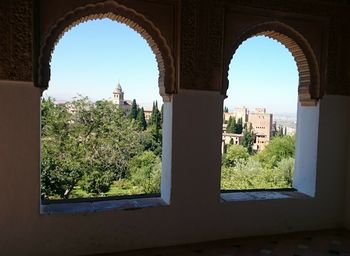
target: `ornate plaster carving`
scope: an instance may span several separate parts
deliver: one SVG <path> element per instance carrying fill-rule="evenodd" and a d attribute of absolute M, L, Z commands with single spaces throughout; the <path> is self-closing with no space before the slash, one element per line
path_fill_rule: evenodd
<path fill-rule="evenodd" d="M 1 37 L 0 42 L 0 79 L 8 80 L 27 81 L 32 81 L 32 43 L 33 39 L 32 26 L 32 19 L 33 15 L 32 2 L 31 0 L 19 0 L 7 1 L 5 0 L 0 2 L 0 33 Z"/>
<path fill-rule="evenodd" d="M 181 39 L 181 87 L 188 88 L 194 87 L 192 85 L 194 79 L 195 65 L 195 59 L 196 35 L 196 30 L 198 21 L 197 19 L 196 0 L 186 0 L 188 1 L 183 1 L 182 5 L 181 32 L 182 30 Z"/>
<path fill-rule="evenodd" d="M 224 21 L 224 16 L 223 7 L 220 1 L 216 0 L 188 0 L 182 2 L 182 14 L 181 54 L 181 87 L 187 89 L 210 90 L 220 90 L 222 74 L 222 55 L 223 43 Z"/>
<path fill-rule="evenodd" d="M 154 24 L 143 15 L 130 8 L 113 1 L 109 0 L 107 1 L 94 4 L 89 4 L 75 9 L 67 14 L 56 22 L 42 41 L 40 50 L 39 63 L 38 86 L 43 90 L 47 89 L 50 78 L 50 68 L 51 56 L 55 46 L 64 33 L 73 27 L 85 21 L 97 19 L 108 18 L 125 24 L 139 33 L 147 42 L 155 54 L 158 65 L 159 73 L 159 80 L 158 82 L 160 94 L 165 101 L 169 100 L 170 95 L 177 92 L 175 84 L 175 72 L 174 61 L 171 50 L 161 32 Z"/>
<path fill-rule="evenodd" d="M 325 94 L 342 95 L 350 96 L 350 72 L 349 74 L 350 69 L 349 65 L 350 61 L 350 53 L 349 46 L 350 38 L 349 34 L 350 30 L 350 18 L 342 16 L 338 16 L 332 18 L 329 25 L 329 38 L 328 43 L 327 62 L 327 66 L 326 70 L 327 74 L 327 81 L 325 90 Z"/>
<path fill-rule="evenodd" d="M 330 23 L 329 30 L 330 34 L 328 43 L 328 47 L 327 70 L 327 85 L 325 89 L 325 93 L 328 94 L 337 94 L 337 89 L 338 83 L 340 83 L 337 78 L 338 78 L 338 71 L 339 55 L 339 51 L 338 46 L 340 38 L 339 32 L 338 30 L 341 25 L 339 19 L 337 18 L 332 18 Z"/>
<path fill-rule="evenodd" d="M 225 95 L 228 88 L 228 75 L 230 62 L 239 46 L 246 40 L 254 36 L 262 35 L 276 40 L 283 44 L 291 53 L 296 62 L 299 74 L 299 83 L 298 88 L 299 100 L 303 106 L 315 105 L 320 97 L 321 97 L 319 67 L 318 63 L 311 47 L 305 39 L 294 29 L 280 22 L 272 21 L 274 22 L 267 22 L 258 24 L 243 31 L 233 44 L 232 47 L 231 55 L 225 59 L 224 72 L 224 77 L 225 81 L 221 92 Z"/>
<path fill-rule="evenodd" d="M 291 13 L 296 13 L 300 14 L 328 16 L 334 14 L 334 0 L 321 1 L 303 0 L 290 0 L 286 1 L 282 0 L 273 0 L 275 1 L 267 0 L 224 0 L 229 4 L 237 4 L 243 6 L 269 10 L 273 10 L 286 12 Z"/>

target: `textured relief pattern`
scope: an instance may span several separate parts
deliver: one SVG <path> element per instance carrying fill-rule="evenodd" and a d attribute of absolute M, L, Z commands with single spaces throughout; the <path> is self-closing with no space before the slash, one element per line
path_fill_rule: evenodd
<path fill-rule="evenodd" d="M 188 89 L 215 90 L 220 90 L 222 61 L 223 33 L 224 22 L 223 19 L 223 8 L 218 0 L 188 0 L 182 2 L 181 55 L 181 87 Z"/>
<path fill-rule="evenodd" d="M 209 31 L 210 39 L 210 63 L 209 67 L 212 69 L 210 83 L 211 81 L 211 87 L 214 89 L 220 90 L 222 85 L 222 78 L 223 48 L 224 26 L 224 9 L 220 2 L 221 1 L 213 0 L 211 4 L 210 23 Z"/>
<path fill-rule="evenodd" d="M 0 35 L 1 33 L 0 41 L 0 79 L 9 80 L 28 81 L 32 81 L 32 43 L 33 39 L 32 26 L 32 14 L 33 12 L 31 0 L 2 0 L 0 6 Z"/>
<path fill-rule="evenodd" d="M 204 2 L 200 3 L 197 0 L 197 16 L 199 25 L 197 27 L 195 40 L 196 38 L 195 58 L 196 62 L 195 63 L 195 74 L 194 87 L 198 89 L 209 89 L 210 86 L 209 81 L 209 54 L 210 56 L 209 47 L 210 43 L 209 28 L 210 24 L 208 18 L 210 12 L 208 3 Z"/>
<path fill-rule="evenodd" d="M 281 0 L 226 0 L 227 3 L 236 4 L 254 7 L 271 10 L 276 10 L 283 11 L 291 13 L 310 14 L 317 15 L 329 15 L 333 13 L 333 8 L 330 8 L 330 6 L 327 2 L 321 3 L 318 1 L 302 0 L 304 1 L 298 0 L 287 0 L 289 1 Z M 329 0 L 328 2 L 334 2 L 333 0 Z"/>
<path fill-rule="evenodd" d="M 350 43 L 346 38 L 348 34 L 348 29 L 350 25 L 350 19 L 348 14 L 350 9 L 350 0 L 325 0 L 321 1 L 303 0 L 292 0 L 288 1 L 278 0 L 224 0 L 227 5 L 232 5 L 231 8 L 236 8 L 236 5 L 251 7 L 255 8 L 285 12 L 289 14 L 299 14 L 317 17 L 321 17 L 330 20 L 330 25 L 325 32 L 328 34 L 328 42 L 323 42 L 322 53 L 323 57 L 319 66 L 322 70 L 318 78 L 316 73 L 312 69 L 316 70 L 312 63 L 307 55 L 311 70 L 310 77 L 312 82 L 306 87 L 304 82 L 299 87 L 299 94 L 306 100 L 304 104 L 307 104 L 308 93 L 312 99 L 319 99 L 325 94 L 350 95 L 350 89 L 348 80 L 350 80 L 346 74 L 349 73 L 344 66 L 348 66 L 347 55 L 342 52 L 341 48 Z M 300 79 L 304 76 L 301 74 Z M 318 83 L 314 82 L 320 80 Z M 307 92 L 306 88 L 310 91 Z"/>
<path fill-rule="evenodd" d="M 339 20 L 332 18 L 331 23 L 330 21 L 329 32 L 328 50 L 327 63 L 327 84 L 325 89 L 325 93 L 329 94 L 333 94 L 336 93 L 337 79 L 338 71 L 337 73 L 338 57 L 338 44 L 339 36 L 338 32 Z"/>
<path fill-rule="evenodd" d="M 10 8 L 9 1 L 3 0 L 4 1 L 0 1 L 0 51 L 0 79 L 6 79 L 8 76 L 8 69 L 9 71 L 8 65 L 10 62 L 10 55 L 9 51 L 10 47 L 10 42 L 11 42 L 10 38 L 9 21 L 10 17 L 9 12 L 10 14 Z"/>
<path fill-rule="evenodd" d="M 161 32 L 153 23 L 144 16 L 132 9 L 113 1 L 107 1 L 98 3 L 81 6 L 69 12 L 52 26 L 50 30 L 42 40 L 39 59 L 39 81 L 38 86 L 43 90 L 47 89 L 50 78 L 50 69 L 51 55 L 55 46 L 64 33 L 73 27 L 85 21 L 97 19 L 108 18 L 125 24 L 140 34 L 147 42 L 155 55 L 158 64 L 159 74 L 159 86 L 160 94 L 164 100 L 168 100 L 170 94 L 176 93 L 175 78 L 175 72 L 174 59 L 171 50 Z"/>
<path fill-rule="evenodd" d="M 350 84 L 349 65 L 349 58 L 350 54 L 349 47 L 349 30 L 350 22 L 348 18 L 344 19 L 344 17 L 337 16 L 332 18 L 329 29 L 329 34 L 327 64 L 327 81 L 325 91 L 326 94 L 344 95 L 350 95 L 350 89 L 349 82 Z"/>
<path fill-rule="evenodd" d="M 312 48 L 306 40 L 297 31 L 283 23 L 277 22 L 267 22 L 265 23 L 257 24 L 242 32 L 233 42 L 229 42 L 229 45 L 232 45 L 232 50 L 230 55 L 225 57 L 224 75 L 226 79 L 223 88 L 223 94 L 225 94 L 228 87 L 228 80 L 227 80 L 230 62 L 235 53 L 238 48 L 244 41 L 253 36 L 262 35 L 269 37 L 278 41 L 286 47 L 291 53 L 295 60 L 298 69 L 299 77 L 298 93 L 301 104 L 305 106 L 310 105 L 314 105 L 320 97 L 322 97 L 320 90 L 320 82 L 319 65 L 317 61 Z"/>
<path fill-rule="evenodd" d="M 212 3 L 210 17 L 210 21 L 209 34 L 211 38 L 210 39 L 211 44 L 210 45 L 211 65 L 215 67 L 216 68 L 221 68 L 221 59 L 223 42 L 224 24 L 224 15 L 223 6 L 219 3 L 221 2 L 213 0 Z"/>
<path fill-rule="evenodd" d="M 195 69 L 195 50 L 197 41 L 196 40 L 197 17 L 196 12 L 196 0 L 187 0 L 182 2 L 182 18 L 181 29 L 182 33 L 181 38 L 181 87 L 186 88 L 192 88 L 193 81 Z"/>

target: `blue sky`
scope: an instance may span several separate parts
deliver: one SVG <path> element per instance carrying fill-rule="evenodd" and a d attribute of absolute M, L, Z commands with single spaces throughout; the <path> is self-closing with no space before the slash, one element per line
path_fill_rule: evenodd
<path fill-rule="evenodd" d="M 68 100 L 80 94 L 86 96 L 94 100 L 111 98 L 114 89 L 119 81 L 125 93 L 124 99 L 136 99 L 139 104 L 152 104 L 153 99 L 162 102 L 158 92 L 158 70 L 155 56 L 145 40 L 136 32 L 125 25 L 108 19 L 102 19 L 83 23 L 66 32 L 55 48 L 52 56 L 51 69 L 51 79 L 48 90 L 44 93 L 44 97 L 50 96 L 60 101 L 64 100 Z"/>
<path fill-rule="evenodd" d="M 269 112 L 276 113 L 295 113 L 297 106 L 298 73 L 295 61 L 288 49 L 277 41 L 263 36 L 258 36 L 247 40 L 238 48 L 231 61 L 229 68 L 229 88 L 227 93 L 228 97 L 225 101 L 225 105 L 230 109 L 236 106 L 246 106 L 252 109 L 256 107 L 266 107 Z"/>
<path fill-rule="evenodd" d="M 107 19 L 84 22 L 66 32 L 57 45 L 52 55 L 51 70 L 51 79 L 48 90 L 44 92 L 44 97 L 50 96 L 60 101 L 66 101 L 80 94 L 86 96 L 94 100 L 111 98 L 112 93 L 119 80 L 125 92 L 125 99 L 136 99 L 138 103 L 144 106 L 151 105 L 154 100 L 162 101 L 158 91 L 158 71 L 155 56 L 145 40 L 139 34 L 123 24 Z M 282 45 L 274 40 L 259 36 L 247 40 L 240 46 L 230 64 L 228 97 L 225 101 L 225 105 L 231 109 L 236 106 L 246 106 L 250 108 L 265 106 L 270 113 L 291 113 L 296 112 L 298 75 L 295 62 L 287 49 Z"/>

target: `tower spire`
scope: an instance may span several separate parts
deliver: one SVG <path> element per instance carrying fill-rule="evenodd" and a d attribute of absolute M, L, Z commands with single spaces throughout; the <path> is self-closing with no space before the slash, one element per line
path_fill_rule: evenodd
<path fill-rule="evenodd" d="M 123 105 L 124 103 L 124 93 L 120 84 L 119 80 L 118 78 L 118 83 L 113 93 L 113 102 L 118 105 Z"/>

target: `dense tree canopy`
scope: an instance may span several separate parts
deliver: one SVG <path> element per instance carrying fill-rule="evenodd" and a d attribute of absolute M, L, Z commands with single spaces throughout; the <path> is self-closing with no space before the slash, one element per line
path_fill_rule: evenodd
<path fill-rule="evenodd" d="M 60 104 L 55 103 L 52 99 L 43 99 L 41 103 L 42 119 L 42 131 L 41 194 L 44 199 L 61 198 L 148 193 L 160 193 L 160 185 L 162 142 L 162 129 L 163 111 L 159 111 L 157 102 L 154 102 L 152 114 L 147 124 L 143 108 L 139 108 L 135 100 L 130 114 L 126 115 L 124 111 L 111 102 L 105 100 L 93 102 L 86 98 L 80 97 L 71 102 Z M 255 136 L 251 128 L 244 127 L 242 145 L 230 144 L 223 158 L 222 175 L 221 185 L 222 189 L 237 189 L 282 188 L 291 186 L 294 168 L 295 136 L 277 136 L 273 138 L 263 151 L 253 152 L 251 148 Z M 242 125 L 242 119 L 235 120 L 231 116 L 229 123 L 233 133 L 238 133 Z"/>
<path fill-rule="evenodd" d="M 264 149 L 255 153 L 253 152 L 249 155 L 248 153 L 252 143 L 242 143 L 242 145 L 229 145 L 227 152 L 223 157 L 223 163 L 221 175 L 221 188 L 225 190 L 263 189 L 290 188 L 292 185 L 292 180 L 294 169 L 295 141 L 295 136 L 285 136 L 281 137 L 274 137 Z M 251 128 L 250 131 L 245 129 L 243 141 L 246 139 L 250 139 L 253 134 Z"/>
<path fill-rule="evenodd" d="M 239 118 L 236 122 L 236 118 L 231 116 L 230 116 L 228 121 L 227 124 L 226 131 L 227 133 L 242 134 L 243 130 L 243 127 L 242 118 Z"/>
<path fill-rule="evenodd" d="M 246 148 L 240 145 L 234 144 L 230 144 L 228 147 L 227 151 L 223 158 L 223 162 L 224 166 L 229 167 L 234 167 L 237 162 L 242 159 L 245 160 L 249 157 L 249 154 Z"/>
<path fill-rule="evenodd" d="M 42 99 L 42 144 L 41 189 L 43 198 L 69 198 L 73 190 L 79 188 L 92 195 L 99 195 L 108 192 L 113 182 L 130 177 L 130 163 L 133 158 L 149 148 L 156 149 L 160 156 L 161 148 L 158 137 L 154 140 L 153 130 L 144 130 L 145 126 L 139 127 L 144 117 L 140 116 L 140 122 L 126 117 L 124 112 L 110 101 L 102 101 L 92 102 L 87 98 L 79 98 L 64 104 L 57 104 L 51 99 Z"/>
<path fill-rule="evenodd" d="M 284 136 L 282 137 L 276 137 L 272 138 L 272 139 L 263 151 L 261 151 L 258 155 L 259 159 L 264 165 L 270 167 L 276 167 L 278 162 L 285 158 L 294 158 L 295 156 L 295 136 Z"/>
<path fill-rule="evenodd" d="M 131 168 L 130 170 L 131 180 L 133 184 L 142 188 L 142 193 L 155 193 L 159 192 L 160 185 L 161 169 L 161 165 L 159 157 L 150 151 L 145 151 L 140 155 L 134 157 L 131 162 Z"/>

